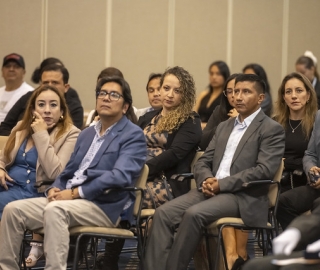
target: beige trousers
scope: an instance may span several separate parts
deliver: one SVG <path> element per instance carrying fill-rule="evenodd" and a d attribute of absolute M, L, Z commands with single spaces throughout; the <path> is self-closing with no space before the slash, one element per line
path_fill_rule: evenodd
<path fill-rule="evenodd" d="M 33 230 L 44 227 L 44 250 L 46 258 L 46 264 L 45 269 L 52 270 L 66 269 L 69 246 L 69 227 L 84 225 L 93 226 L 116 227 L 98 206 L 91 202 L 85 199 L 54 201 L 48 202 L 47 198 L 34 198 L 32 199 L 19 200 L 9 203 L 5 208 L 2 216 L 0 234 L 0 269 L 5 270 L 11 270 L 20 269 L 18 264 L 19 258 L 20 246 L 26 229 Z"/>

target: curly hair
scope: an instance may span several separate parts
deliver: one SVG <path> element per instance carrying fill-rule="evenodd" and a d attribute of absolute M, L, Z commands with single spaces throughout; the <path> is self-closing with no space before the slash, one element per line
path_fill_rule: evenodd
<path fill-rule="evenodd" d="M 193 108 L 195 104 L 196 96 L 196 92 L 195 83 L 193 78 L 188 71 L 181 67 L 177 66 L 171 68 L 167 68 L 163 74 L 160 81 L 160 87 L 162 88 L 163 83 L 166 76 L 171 74 L 175 76 L 179 80 L 180 86 L 179 90 L 181 91 L 181 102 L 178 107 L 171 111 L 165 116 L 161 117 L 156 127 L 156 132 L 160 133 L 165 132 L 171 133 L 179 128 L 181 124 L 182 124 L 190 117 L 194 120 L 193 112 Z"/>
<path fill-rule="evenodd" d="M 291 79 L 295 78 L 299 80 L 303 83 L 306 90 L 310 95 L 309 100 L 305 106 L 305 115 L 303 118 L 301 123 L 304 135 L 309 139 L 313 126 L 317 110 L 317 96 L 315 91 L 308 78 L 303 75 L 299 73 L 293 72 L 285 77 L 282 82 L 279 88 L 278 93 L 278 98 L 275 109 L 275 114 L 274 119 L 279 123 L 286 129 L 287 122 L 290 116 L 290 112 L 289 108 L 286 104 L 283 97 L 285 93 L 285 84 Z"/>

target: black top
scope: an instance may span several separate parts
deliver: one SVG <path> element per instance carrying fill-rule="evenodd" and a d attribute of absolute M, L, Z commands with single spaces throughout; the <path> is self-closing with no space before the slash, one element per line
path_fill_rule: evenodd
<path fill-rule="evenodd" d="M 285 139 L 284 166 L 286 170 L 299 170 L 303 171 L 302 159 L 304 155 L 304 153 L 308 146 L 308 143 L 310 138 L 306 139 L 305 135 L 303 134 L 302 125 L 300 124 L 301 120 L 290 120 L 291 126 L 293 127 L 291 128 L 288 120 L 287 125 L 285 132 Z M 292 132 L 292 128 L 295 130 Z"/>
<path fill-rule="evenodd" d="M 220 105 L 218 105 L 214 110 L 209 119 L 206 126 L 203 130 L 203 132 L 200 143 L 199 144 L 200 149 L 204 151 L 207 147 L 212 139 L 215 133 L 217 126 L 223 121 L 227 120 L 230 117 L 227 115 L 222 116 L 220 113 Z"/>
<path fill-rule="evenodd" d="M 21 97 L 10 110 L 3 121 L 0 126 L 0 136 L 6 136 L 10 135 L 11 131 L 20 119 L 21 120 L 26 109 L 27 103 L 29 99 L 33 92 L 32 90 Z M 74 125 L 80 129 L 82 128 L 83 124 L 83 108 L 81 102 L 77 93 L 75 89 L 71 88 L 65 94 L 66 101 L 69 111 L 71 117 Z"/>
<path fill-rule="evenodd" d="M 211 95 L 211 93 L 209 93 L 203 97 L 200 103 L 200 105 L 198 111 L 198 112 L 200 116 L 201 122 L 205 122 L 204 123 L 208 122 L 209 119 L 214 109 L 220 104 L 222 93 L 211 103 L 209 107 L 207 107 L 207 105 L 210 99 Z"/>
<path fill-rule="evenodd" d="M 198 114 L 194 113 L 194 120 L 190 117 L 182 124 L 180 125 L 179 129 L 174 131 L 168 135 L 165 150 L 159 155 L 154 157 L 146 162 L 149 168 L 149 173 L 148 180 L 151 181 L 163 171 L 172 188 L 174 197 L 179 196 L 188 192 L 190 188 L 189 183 L 186 181 L 179 182 L 170 179 L 173 174 L 190 172 L 191 168 L 190 167 L 196 151 L 199 142 L 201 138 L 202 133 L 200 119 Z M 138 125 L 143 129 L 149 124 L 153 117 L 159 114 L 162 110 L 156 110 L 147 113 L 139 118 Z"/>

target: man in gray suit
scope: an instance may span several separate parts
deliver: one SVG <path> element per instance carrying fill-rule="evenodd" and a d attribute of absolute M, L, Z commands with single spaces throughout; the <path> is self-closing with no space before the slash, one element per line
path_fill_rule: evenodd
<path fill-rule="evenodd" d="M 236 79 L 234 93 L 235 104 L 239 115 L 224 122 L 219 125 L 213 138 L 205 152 L 195 165 L 195 177 L 198 188 L 202 188 L 201 193 L 196 189 L 165 204 L 158 208 L 155 213 L 148 241 L 145 260 L 147 269 L 163 270 L 168 269 L 186 269 L 195 251 L 202 234 L 202 228 L 222 217 L 241 217 L 248 226 L 263 225 L 267 224 L 268 202 L 267 195 L 268 187 L 252 187 L 245 190 L 241 187 L 244 183 L 261 179 L 272 179 L 278 168 L 284 152 L 285 142 L 285 136 L 283 128 L 277 123 L 265 115 L 259 106 L 264 98 L 265 84 L 258 76 L 250 74 L 241 74 Z M 177 234 L 174 239 L 175 227 L 179 225 Z"/>

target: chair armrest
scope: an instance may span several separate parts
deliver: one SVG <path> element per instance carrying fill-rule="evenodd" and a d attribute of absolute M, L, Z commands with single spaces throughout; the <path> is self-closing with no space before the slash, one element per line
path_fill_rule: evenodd
<path fill-rule="evenodd" d="M 108 194 L 109 193 L 112 191 L 138 191 L 143 192 L 143 189 L 139 187 L 121 187 L 117 188 L 112 188 L 106 189 L 104 190 L 104 194 Z"/>
<path fill-rule="evenodd" d="M 269 185 L 275 183 L 277 183 L 272 180 L 255 180 L 257 181 L 246 182 L 248 183 L 243 183 L 242 186 L 244 188 L 248 188 L 253 186 L 262 185 Z"/>
<path fill-rule="evenodd" d="M 54 182 L 51 180 L 44 180 L 42 181 L 36 182 L 34 185 L 35 188 L 39 188 L 44 185 L 50 185 Z"/>
<path fill-rule="evenodd" d="M 181 174 L 175 174 L 171 176 L 171 180 L 182 181 L 192 179 L 194 178 L 194 174 L 192 173 L 183 173 Z"/>

